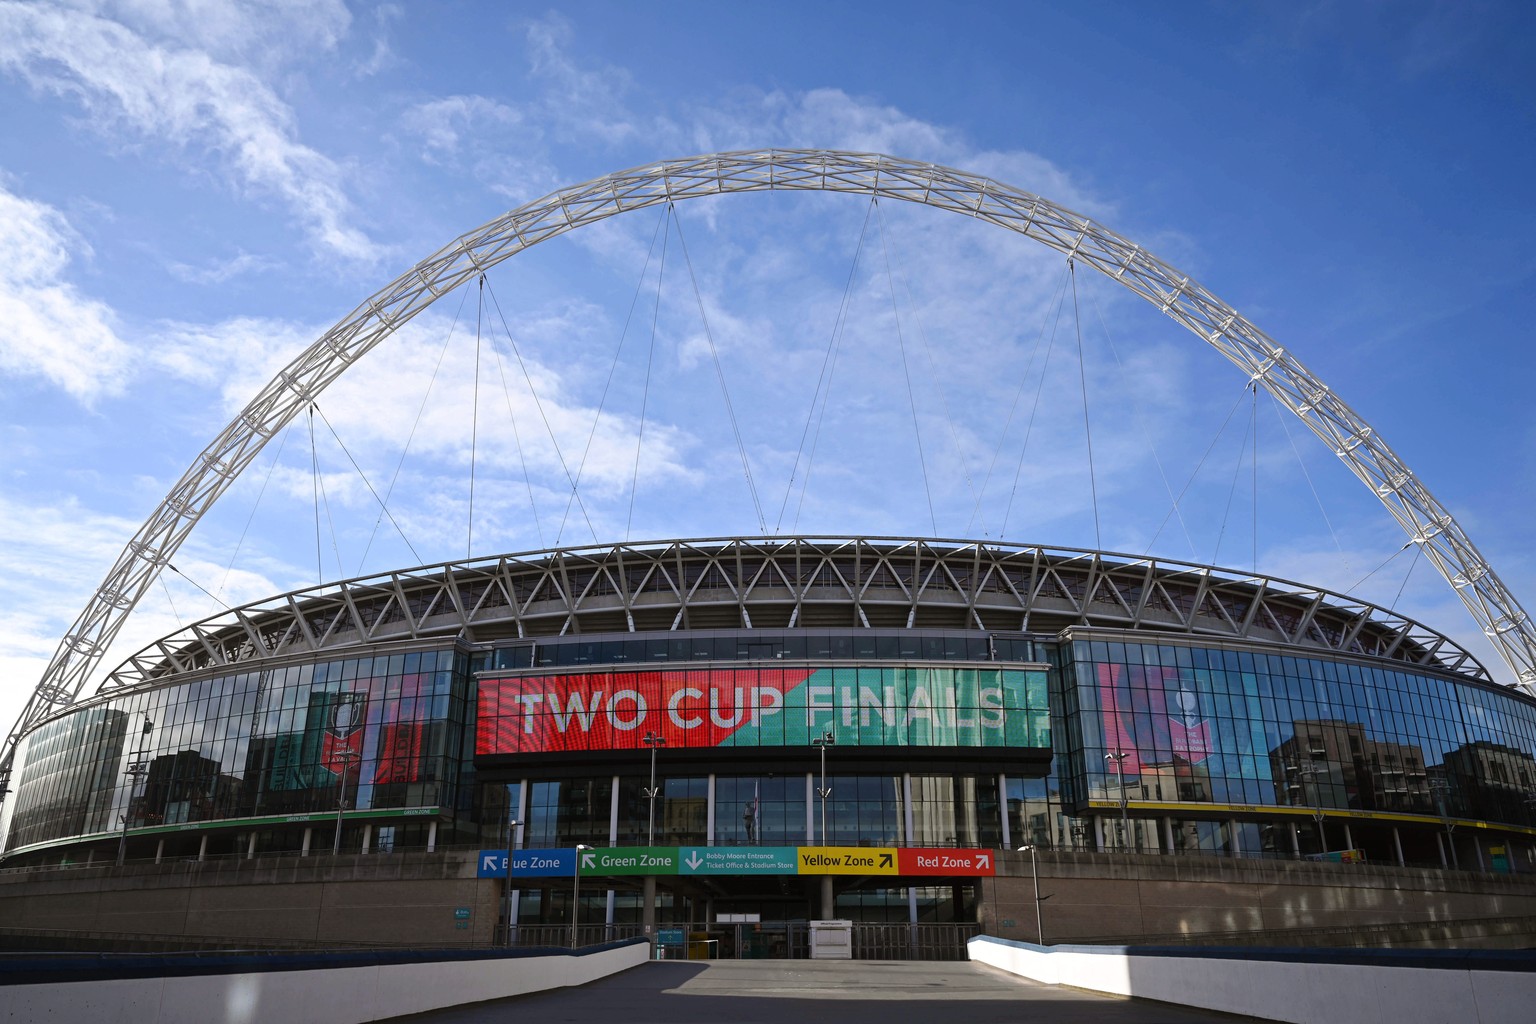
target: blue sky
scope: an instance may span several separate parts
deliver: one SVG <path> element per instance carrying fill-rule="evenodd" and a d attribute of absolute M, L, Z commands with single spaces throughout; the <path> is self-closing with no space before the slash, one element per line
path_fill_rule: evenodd
<path fill-rule="evenodd" d="M 1092 216 L 1193 276 L 1279 341 L 1367 419 L 1453 512 L 1527 607 L 1536 593 L 1536 431 L 1529 403 L 1536 197 L 1536 13 L 1523 3 L 736 4 L 209 2 L 0 3 L 0 558 L 0 726 L 12 721 L 55 645 L 119 550 L 194 456 L 270 375 L 375 289 L 456 236 L 552 189 L 665 157 L 766 145 L 879 151 L 984 173 Z M 1054 312 L 1066 280 L 1061 258 L 1030 242 L 937 211 L 821 195 L 752 195 L 680 204 L 675 223 L 635 213 L 539 246 L 493 271 L 481 324 L 480 416 L 473 420 L 476 296 L 445 298 L 322 395 L 315 445 L 301 428 L 268 448 L 199 527 L 127 626 L 116 656 L 218 608 L 198 587 L 234 604 L 331 578 L 465 555 L 469 467 L 475 465 L 474 551 L 481 554 L 566 543 L 758 532 L 709 350 L 713 338 L 771 531 L 984 537 L 1220 562 L 1348 590 L 1404 543 L 1383 510 L 1297 422 L 1244 398 L 1241 374 L 1124 289 L 1080 275 L 1078 320 Z M 1356 593 L 1426 620 L 1494 660 L 1447 585 L 1409 551 L 1358 585 Z M 845 301 L 838 370 L 804 497 L 784 502 L 815 379 Z M 555 449 L 575 461 L 592 436 L 581 492 L 594 524 L 568 519 Z M 392 479 L 402 542 L 369 495 Z M 317 570 L 313 464 L 326 490 Z M 1082 384 L 1086 383 L 1096 473 L 1086 473 Z M 1177 522 L 1168 495 L 1194 476 Z M 501 325 L 503 316 L 529 374 L 521 377 Z"/>

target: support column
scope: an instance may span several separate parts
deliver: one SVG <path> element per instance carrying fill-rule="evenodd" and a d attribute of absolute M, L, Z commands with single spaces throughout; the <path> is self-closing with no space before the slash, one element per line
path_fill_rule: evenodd
<path fill-rule="evenodd" d="M 371 851 L 374 826 L 372 823 L 365 823 L 363 827 L 361 853 L 367 854 Z"/>
<path fill-rule="evenodd" d="M 201 838 L 200 842 L 198 858 L 200 862 L 206 860 L 209 837 L 205 833 Z M 254 832 L 252 838 L 252 843 L 254 846 Z"/>
<path fill-rule="evenodd" d="M 303 833 L 301 849 L 301 856 L 307 857 L 310 853 L 311 849 L 313 831 L 313 827 L 306 827 Z"/>
<path fill-rule="evenodd" d="M 1405 866 L 1405 859 L 1400 839 L 1400 832 L 1398 827 L 1394 826 L 1392 829 L 1392 833 L 1397 863 L 1400 867 Z"/>
<path fill-rule="evenodd" d="M 910 773 L 903 773 L 902 779 L 903 783 L 903 818 L 906 837 L 906 845 L 911 846 L 918 845 L 915 834 L 915 819 L 912 780 Z"/>
<path fill-rule="evenodd" d="M 1165 852 L 1170 854 L 1173 853 L 1175 848 L 1172 821 L 1172 817 L 1166 816 L 1162 820 Z"/>
<path fill-rule="evenodd" d="M 1293 821 L 1288 827 L 1293 857 L 1299 860 L 1301 856 L 1299 841 L 1299 833 L 1298 828 Z"/>
<path fill-rule="evenodd" d="M 620 779 L 619 775 L 613 775 L 611 784 L 609 846 L 618 846 L 618 829 L 620 802 Z"/>
<path fill-rule="evenodd" d="M 1001 845 L 1004 850 L 1013 850 L 1013 844 L 1011 835 L 1010 814 L 1007 791 L 1007 774 L 999 773 L 997 780 L 999 795 L 999 802 L 1001 838 Z"/>
<path fill-rule="evenodd" d="M 1105 851 L 1104 821 L 1102 816 L 1096 815 L 1093 818 L 1094 852 L 1101 853 Z"/>
<path fill-rule="evenodd" d="M 615 890 L 608 888 L 606 896 L 605 925 L 611 928 L 614 923 L 615 907 Z"/>
<path fill-rule="evenodd" d="M 1447 858 L 1445 844 L 1443 834 L 1437 831 L 1435 835 L 1436 838 L 1438 851 L 1442 869 L 1448 869 L 1449 866 Z"/>
<path fill-rule="evenodd" d="M 826 920 L 834 919 L 835 911 L 835 902 L 833 880 L 832 875 L 822 875 L 821 880 L 821 919 Z"/>
<path fill-rule="evenodd" d="M 1345 841 L 1345 849 L 1350 850 L 1356 849 L 1352 837 L 1352 832 L 1347 820 L 1343 824 Z"/>
<path fill-rule="evenodd" d="M 155 863 L 157 864 L 162 863 L 165 843 L 163 838 L 158 839 L 155 857 Z"/>
<path fill-rule="evenodd" d="M 429 825 L 429 829 L 427 843 L 427 852 L 435 852 L 438 829 L 438 822 L 434 819 Z"/>
<path fill-rule="evenodd" d="M 1241 835 L 1239 827 L 1239 822 L 1230 818 L 1227 822 L 1229 841 L 1229 853 L 1231 857 L 1238 858 L 1242 857 Z"/>
<path fill-rule="evenodd" d="M 706 833 L 706 846 L 715 846 L 716 815 L 716 777 L 714 773 L 709 773 L 707 783 L 707 810 Z"/>
<path fill-rule="evenodd" d="M 1475 832 L 1471 836 L 1473 848 L 1476 858 L 1479 872 L 1485 872 L 1488 870 L 1484 857 L 1481 842 Z"/>
<path fill-rule="evenodd" d="M 806 845 L 817 845 L 817 841 L 814 824 L 815 820 L 815 786 L 812 773 L 807 772 L 805 779 L 806 805 Z"/>
<path fill-rule="evenodd" d="M 654 957 L 656 930 L 656 900 L 657 894 L 656 875 L 645 875 L 643 879 L 642 912 L 642 932 L 652 943 Z"/>

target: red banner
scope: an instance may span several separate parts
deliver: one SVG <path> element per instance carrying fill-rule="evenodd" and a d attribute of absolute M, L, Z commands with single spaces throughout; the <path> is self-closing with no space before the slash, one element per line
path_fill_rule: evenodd
<path fill-rule="evenodd" d="M 757 670 L 747 674 L 731 669 L 674 672 L 658 671 L 528 676 L 481 680 L 479 689 L 476 755 L 598 750 L 644 749 L 643 737 L 649 732 L 663 737 L 669 747 L 717 747 L 743 729 L 753 728 L 784 715 L 785 695 L 811 676 L 813 669 Z"/>

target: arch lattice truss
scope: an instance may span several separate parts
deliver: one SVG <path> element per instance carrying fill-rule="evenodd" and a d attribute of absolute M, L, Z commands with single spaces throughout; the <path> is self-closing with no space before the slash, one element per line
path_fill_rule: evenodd
<path fill-rule="evenodd" d="M 0 778 L 8 771 L 18 736 L 34 723 L 76 700 L 129 613 L 200 518 L 271 438 L 357 360 L 431 303 L 533 244 L 620 213 L 702 196 L 771 190 L 840 192 L 917 203 L 983 220 L 1025 235 L 1126 286 L 1212 346 L 1296 415 L 1365 483 L 1454 588 L 1525 690 L 1536 695 L 1536 627 L 1453 517 L 1370 426 L 1283 348 L 1204 287 L 1123 237 L 1038 196 L 979 175 L 884 155 L 811 150 L 752 150 L 658 162 L 554 192 L 471 231 L 408 270 L 347 315 L 273 378 L 196 459 L 126 547 L 62 641 L 0 754 Z"/>

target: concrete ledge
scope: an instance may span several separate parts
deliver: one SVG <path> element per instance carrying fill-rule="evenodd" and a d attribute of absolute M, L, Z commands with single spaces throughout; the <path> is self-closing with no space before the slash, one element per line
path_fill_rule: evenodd
<path fill-rule="evenodd" d="M 533 955 L 445 955 L 443 959 L 420 962 L 346 963 L 344 959 L 311 958 L 301 967 L 288 958 L 277 969 L 220 971 L 217 963 L 206 964 L 203 971 L 142 976 L 100 978 L 101 970 L 84 969 L 98 980 L 64 981 L 54 971 L 41 983 L 0 985 L 0 1022 L 89 1020 L 96 1024 L 255 1024 L 274 1020 L 289 1024 L 357 1024 L 454 1006 L 584 984 L 646 962 L 650 947 L 644 940 L 633 940 L 574 953 L 552 950 Z"/>
<path fill-rule="evenodd" d="M 1334 1020 L 1363 1024 L 1501 1024 L 1525 1018 L 1536 1001 L 1536 955 L 1528 953 L 1481 953 L 1470 951 L 1415 951 L 1408 955 L 1372 954 L 1359 950 L 1166 949 L 1127 947 L 1054 946 L 1050 947 L 984 936 L 969 940 L 970 959 L 1039 982 L 1287 1022 Z"/>

